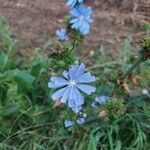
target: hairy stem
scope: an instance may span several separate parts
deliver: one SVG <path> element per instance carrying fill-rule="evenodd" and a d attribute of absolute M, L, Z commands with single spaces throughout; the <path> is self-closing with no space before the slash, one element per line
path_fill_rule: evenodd
<path fill-rule="evenodd" d="M 106 62 L 108 63 L 94 65 L 90 67 L 88 67 L 88 70 L 93 70 L 94 69 L 107 67 L 116 66 L 120 66 L 121 64 L 121 62 L 113 61 L 111 62 Z"/>
<path fill-rule="evenodd" d="M 142 62 L 142 58 L 139 58 L 131 67 L 131 69 L 130 67 L 128 71 L 127 69 L 127 72 L 121 77 L 124 78 L 125 78 L 130 75 L 137 66 Z"/>

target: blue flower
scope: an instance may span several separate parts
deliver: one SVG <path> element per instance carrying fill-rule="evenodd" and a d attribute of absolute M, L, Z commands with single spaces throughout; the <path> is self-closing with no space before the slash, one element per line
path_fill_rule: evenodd
<path fill-rule="evenodd" d="M 85 120 L 87 116 L 87 114 L 80 112 L 79 115 L 79 117 L 76 121 L 78 125 L 81 125 L 85 123 Z"/>
<path fill-rule="evenodd" d="M 63 42 L 68 40 L 69 39 L 67 33 L 66 29 L 62 28 L 58 30 L 56 30 L 56 34 L 59 41 Z"/>
<path fill-rule="evenodd" d="M 66 128 L 68 128 L 70 130 L 72 126 L 76 124 L 81 125 L 85 123 L 85 120 L 87 116 L 88 115 L 82 112 L 81 112 L 77 115 L 79 115 L 77 120 L 75 121 L 77 122 L 69 120 L 65 120 L 64 124 Z"/>
<path fill-rule="evenodd" d="M 100 97 L 96 97 L 95 100 L 91 105 L 94 109 L 97 105 L 104 105 L 107 101 L 109 97 L 105 96 L 98 96 Z"/>
<path fill-rule="evenodd" d="M 74 124 L 74 122 L 70 120 L 65 120 L 64 124 L 66 128 L 69 128 L 73 126 Z"/>
<path fill-rule="evenodd" d="M 92 17 L 91 16 L 93 11 L 92 11 L 91 7 L 86 7 L 83 5 L 79 5 L 71 9 L 70 14 L 71 12 L 72 18 L 70 21 L 72 30 L 73 29 L 75 29 L 80 31 L 81 33 L 81 34 L 85 35 L 89 33 L 90 27 L 90 23 L 94 22 L 93 21 Z"/>
<path fill-rule="evenodd" d="M 108 98 L 107 96 L 98 96 L 100 97 L 96 97 L 95 100 L 97 102 L 102 105 L 103 105 L 107 102 Z"/>
<path fill-rule="evenodd" d="M 80 119 L 76 119 L 78 120 L 76 121 L 78 125 L 80 125 L 84 124 L 85 120 L 85 118 L 78 118 Z"/>
<path fill-rule="evenodd" d="M 67 0 L 67 6 L 72 7 L 73 7 L 77 4 L 81 3 L 85 0 Z"/>
<path fill-rule="evenodd" d="M 80 65 L 72 65 L 68 71 L 64 71 L 63 73 L 63 77 L 51 77 L 50 82 L 49 80 L 48 87 L 51 88 L 59 88 L 59 90 L 57 91 L 51 96 L 54 101 L 59 100 L 63 103 L 68 103 L 68 107 L 73 108 L 71 109 L 78 108 L 84 104 L 84 98 L 81 92 L 81 91 L 89 95 L 93 92 L 95 92 L 96 88 L 87 84 L 95 81 L 95 77 L 93 76 L 89 73 L 85 73 L 85 65 L 83 64 Z"/>
<path fill-rule="evenodd" d="M 97 108 L 96 107 L 98 103 L 95 101 L 94 102 L 93 101 L 91 105 L 93 108 Z"/>

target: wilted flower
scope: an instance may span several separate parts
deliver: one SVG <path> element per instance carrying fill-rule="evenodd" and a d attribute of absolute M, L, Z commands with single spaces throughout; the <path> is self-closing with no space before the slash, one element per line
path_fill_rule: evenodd
<path fill-rule="evenodd" d="M 95 77 L 93 76 L 89 73 L 85 73 L 85 65 L 83 64 L 80 65 L 72 65 L 68 71 L 64 71 L 63 73 L 63 77 L 51 77 L 49 84 L 48 82 L 48 87 L 51 88 L 59 88 L 59 90 L 52 95 L 52 98 L 54 101 L 59 100 L 63 103 L 68 103 L 68 106 L 73 109 L 78 108 L 84 104 L 84 98 L 82 94 L 81 95 L 81 91 L 89 95 L 93 92 L 95 92 L 96 88 L 87 84 L 95 81 Z"/>
<path fill-rule="evenodd" d="M 72 18 L 70 21 L 71 25 L 72 23 L 71 28 L 74 29 L 78 30 L 82 33 L 81 34 L 85 35 L 89 33 L 90 27 L 90 23 L 94 22 L 93 21 L 92 17 L 91 16 L 93 11 L 92 11 L 91 7 L 86 7 L 82 4 L 83 5 L 79 5 L 71 9 L 70 14 L 71 12 Z"/>
<path fill-rule="evenodd" d="M 81 3 L 85 0 L 67 0 L 67 6 L 72 7 L 73 7 L 77 4 Z"/>
<path fill-rule="evenodd" d="M 107 110 L 104 109 L 100 111 L 98 116 L 102 117 L 106 117 L 108 114 Z"/>
<path fill-rule="evenodd" d="M 67 33 L 66 29 L 62 28 L 58 30 L 56 30 L 56 34 L 59 41 L 63 42 L 68 40 L 69 39 Z"/>
<path fill-rule="evenodd" d="M 97 105 L 104 105 L 107 101 L 109 97 L 105 96 L 98 96 L 100 97 L 96 97 L 95 100 L 91 105 L 91 106 L 95 108 Z"/>

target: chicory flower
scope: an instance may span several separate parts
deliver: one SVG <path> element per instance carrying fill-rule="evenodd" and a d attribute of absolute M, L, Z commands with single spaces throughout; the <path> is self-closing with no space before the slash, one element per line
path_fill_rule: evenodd
<path fill-rule="evenodd" d="M 70 120 L 65 120 L 64 124 L 66 128 L 69 128 L 73 126 L 74 124 L 74 122 Z"/>
<path fill-rule="evenodd" d="M 93 21 L 92 16 L 91 18 L 92 12 L 93 12 L 91 7 L 87 7 L 82 4 L 83 5 L 77 5 L 77 6 L 72 8 L 70 12 L 72 16 L 72 19 L 70 20 L 71 28 L 74 29 L 79 30 L 81 34 L 85 35 L 89 33 L 90 27 L 90 25 Z"/>
<path fill-rule="evenodd" d="M 69 40 L 66 29 L 62 28 L 58 30 L 56 30 L 56 34 L 59 41 L 64 42 L 68 40 Z"/>
<path fill-rule="evenodd" d="M 67 6 L 72 7 L 73 7 L 77 4 L 81 3 L 85 0 L 67 0 Z"/>
<path fill-rule="evenodd" d="M 95 100 L 91 105 L 93 108 L 96 108 L 97 105 L 104 105 L 107 101 L 109 97 L 105 96 L 98 96 L 100 97 L 96 97 Z"/>
<path fill-rule="evenodd" d="M 85 120 L 87 116 L 88 115 L 82 112 L 80 112 L 79 115 L 79 117 L 76 121 L 78 125 L 81 125 L 85 123 Z"/>
<path fill-rule="evenodd" d="M 69 69 L 68 71 L 64 71 L 62 75 L 63 75 L 63 77 L 59 77 L 55 76 L 51 77 L 50 81 L 48 83 L 48 87 L 50 88 L 54 88 L 54 89 L 58 88 L 58 91 L 57 91 L 51 96 L 54 101 L 56 101 L 58 100 L 63 103 L 67 103 L 69 107 L 73 109 L 81 107 L 84 103 L 84 98 L 82 92 L 83 92 L 89 95 L 93 92 L 95 92 L 96 88 L 88 84 L 95 81 L 95 77 L 93 76 L 89 73 L 85 73 L 85 66 L 83 63 L 80 65 L 72 65 Z"/>

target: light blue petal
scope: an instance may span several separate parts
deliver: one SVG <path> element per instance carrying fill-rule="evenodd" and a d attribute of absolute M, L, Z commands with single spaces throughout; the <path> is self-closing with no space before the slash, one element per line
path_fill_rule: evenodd
<path fill-rule="evenodd" d="M 68 101 L 68 106 L 71 108 L 76 107 L 75 104 L 76 99 L 78 98 L 76 94 L 76 90 L 75 92 L 76 88 L 77 87 L 72 87 L 71 86 L 70 93 Z"/>
<path fill-rule="evenodd" d="M 77 97 L 75 93 L 76 91 L 75 92 L 76 88 L 77 87 L 69 86 L 71 87 L 70 92 L 69 98 L 72 99 L 77 99 Z"/>
<path fill-rule="evenodd" d="M 82 91 L 90 95 L 91 93 L 96 91 L 96 88 L 92 86 L 84 84 L 77 84 L 76 86 Z"/>
<path fill-rule="evenodd" d="M 61 99 L 64 93 L 67 88 L 66 86 L 65 88 L 63 88 L 59 90 L 56 92 L 51 96 L 54 101 L 57 100 Z"/>
<path fill-rule="evenodd" d="M 77 9 L 75 8 L 73 8 L 70 12 L 71 15 L 75 17 L 79 17 L 80 15 Z"/>
<path fill-rule="evenodd" d="M 89 15 L 90 16 L 93 12 L 92 8 L 89 6 L 90 7 L 86 7 L 85 11 L 85 15 Z"/>
<path fill-rule="evenodd" d="M 61 77 L 54 76 L 50 78 L 51 81 L 57 83 L 61 82 L 62 83 L 66 83 L 68 81 L 66 80 L 65 79 Z"/>
<path fill-rule="evenodd" d="M 79 5 L 78 7 L 76 7 L 80 15 L 84 15 L 85 8 L 83 4 Z"/>
<path fill-rule="evenodd" d="M 80 20 L 77 18 L 73 19 L 71 19 L 69 23 L 73 24 L 74 23 L 78 22 Z"/>
<path fill-rule="evenodd" d="M 82 4 L 83 0 L 78 0 L 80 4 L 81 2 Z"/>
<path fill-rule="evenodd" d="M 62 28 L 60 29 L 61 33 L 65 34 L 66 33 L 66 29 Z"/>
<path fill-rule="evenodd" d="M 78 125 L 80 125 L 84 124 L 85 120 L 85 118 L 78 118 L 80 119 L 76 119 L 78 120 L 76 121 Z"/>
<path fill-rule="evenodd" d="M 91 23 L 93 22 L 93 19 L 89 16 L 88 16 L 85 18 L 86 22 Z"/>
<path fill-rule="evenodd" d="M 65 120 L 65 124 L 64 122 L 66 128 L 70 127 L 74 125 L 74 122 L 70 120 Z"/>
<path fill-rule="evenodd" d="M 94 108 L 96 108 L 97 104 L 97 102 L 95 101 L 93 102 L 92 102 L 91 106 Z"/>
<path fill-rule="evenodd" d="M 75 77 L 76 79 L 80 77 L 78 76 L 80 76 L 84 73 L 85 69 L 85 65 L 82 63 L 78 68 L 75 73 Z"/>
<path fill-rule="evenodd" d="M 89 33 L 90 26 L 89 25 L 85 20 L 83 23 L 82 21 L 82 24 L 79 29 L 81 33 L 83 33 L 85 35 Z"/>
<path fill-rule="evenodd" d="M 56 34 L 58 39 L 59 40 L 63 42 L 68 40 L 69 39 L 67 33 L 66 29 L 62 28 L 58 30 L 56 30 Z"/>
<path fill-rule="evenodd" d="M 67 71 L 63 71 L 63 73 L 62 73 L 65 78 L 68 79 L 69 79 L 69 76 Z"/>
<path fill-rule="evenodd" d="M 78 68 L 78 66 L 72 65 L 68 72 L 69 74 L 69 76 L 71 80 L 74 79 L 74 76 Z"/>
<path fill-rule="evenodd" d="M 75 106 L 77 107 L 81 107 L 84 103 L 84 97 L 83 96 L 77 88 L 75 88 L 76 97 L 77 97 L 75 101 Z"/>
<path fill-rule="evenodd" d="M 75 99 L 68 99 L 68 107 L 72 108 L 75 107 Z"/>
<path fill-rule="evenodd" d="M 48 82 L 48 87 L 51 88 L 59 88 L 63 87 L 67 85 L 66 83 L 58 83 L 52 82 Z"/>
<path fill-rule="evenodd" d="M 74 22 L 76 23 L 72 24 L 71 28 L 74 29 L 79 29 L 79 28 L 81 25 L 81 21 L 77 21 L 79 22 Z"/>
<path fill-rule="evenodd" d="M 59 87 L 55 85 L 55 83 L 50 81 L 49 83 L 48 81 L 48 87 L 51 88 L 57 88 Z"/>
<path fill-rule="evenodd" d="M 68 106 L 74 110 L 75 109 L 80 109 L 81 107 L 84 103 L 84 99 L 80 92 L 79 91 L 75 86 L 73 89 L 73 92 L 71 96 L 70 94 L 70 99 L 68 101 Z"/>
<path fill-rule="evenodd" d="M 105 96 L 98 96 L 100 97 L 96 97 L 95 100 L 96 102 L 102 105 L 104 105 L 107 101 L 109 97 Z"/>
<path fill-rule="evenodd" d="M 56 30 L 56 35 L 59 36 L 60 36 L 60 31 L 58 30 Z"/>
<path fill-rule="evenodd" d="M 63 103 L 67 103 L 65 102 L 69 99 L 71 87 L 69 85 L 66 90 L 65 90 L 63 95 L 61 99 L 62 104 Z"/>
<path fill-rule="evenodd" d="M 59 77 L 51 77 L 51 79 L 49 80 L 52 80 L 48 83 L 48 87 L 51 88 L 58 88 L 68 85 L 68 81 L 63 78 Z"/>
<path fill-rule="evenodd" d="M 76 83 L 88 83 L 96 81 L 95 80 L 95 76 L 91 76 L 91 74 L 89 73 L 85 73 L 80 76 L 79 77 L 76 81 L 78 82 Z"/>

